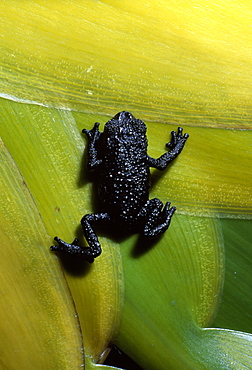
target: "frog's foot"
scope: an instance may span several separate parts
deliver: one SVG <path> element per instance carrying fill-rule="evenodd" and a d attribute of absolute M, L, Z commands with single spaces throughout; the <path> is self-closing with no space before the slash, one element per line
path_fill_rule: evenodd
<path fill-rule="evenodd" d="M 161 211 L 162 206 L 162 202 L 160 200 L 156 209 L 152 209 L 152 213 L 151 213 L 149 218 L 144 227 L 144 236 L 151 237 L 156 237 L 165 232 L 168 228 L 170 224 L 171 220 L 172 217 L 176 209 L 176 207 L 170 207 L 170 202 L 167 202 L 164 207 Z"/>
<path fill-rule="evenodd" d="M 183 148 L 184 145 L 186 141 L 189 136 L 187 133 L 183 134 L 183 129 L 182 127 L 178 127 L 178 131 L 177 133 L 174 131 L 171 132 L 171 141 L 165 145 L 170 149 L 173 149 L 177 147 L 178 148 Z"/>
<path fill-rule="evenodd" d="M 93 142 L 94 142 L 98 141 L 101 135 L 101 131 L 100 133 L 99 128 L 100 123 L 98 122 L 96 122 L 91 130 L 85 129 L 82 130 L 82 133 L 85 133 L 90 141 Z"/>
<path fill-rule="evenodd" d="M 83 248 L 78 245 L 78 240 L 76 237 L 71 244 L 64 241 L 56 236 L 53 240 L 57 241 L 58 245 L 54 245 L 50 247 L 51 252 L 52 251 L 58 251 L 72 255 L 75 255 L 80 256 L 86 260 L 90 263 L 91 263 L 95 260 L 90 247 Z"/>

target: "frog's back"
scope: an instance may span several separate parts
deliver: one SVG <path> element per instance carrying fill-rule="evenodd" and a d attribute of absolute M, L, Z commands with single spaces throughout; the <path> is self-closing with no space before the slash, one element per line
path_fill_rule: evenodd
<path fill-rule="evenodd" d="M 123 222 L 132 223 L 139 211 L 148 199 L 149 191 L 149 181 L 150 177 L 149 168 L 147 161 L 147 149 L 146 126 L 141 120 L 136 119 L 128 112 L 121 112 L 105 124 L 102 140 L 102 165 L 100 166 L 98 179 L 98 190 L 100 199 L 103 205 L 103 209 L 111 215 L 116 220 L 121 219 Z"/>
<path fill-rule="evenodd" d="M 147 163 L 147 155 L 146 150 L 147 144 L 142 146 L 136 145 L 132 145 L 127 148 L 121 144 L 120 147 L 112 148 L 108 151 L 104 158 L 99 178 L 98 186 L 99 196 L 105 210 L 113 217 L 129 223 L 133 222 L 139 211 L 149 198 L 150 174 L 149 167 Z"/>

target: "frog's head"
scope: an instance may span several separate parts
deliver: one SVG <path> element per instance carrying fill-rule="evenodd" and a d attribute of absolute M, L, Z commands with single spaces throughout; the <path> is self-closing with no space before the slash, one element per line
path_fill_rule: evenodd
<path fill-rule="evenodd" d="M 146 131 L 146 126 L 143 121 L 140 120 L 135 118 L 132 114 L 126 111 L 122 111 L 122 112 L 117 113 L 113 118 L 106 123 L 104 129 L 104 133 L 110 136 L 114 136 L 113 135 L 121 137 L 126 136 L 124 135 L 129 136 L 133 135 L 135 137 L 141 135 L 145 135 Z"/>

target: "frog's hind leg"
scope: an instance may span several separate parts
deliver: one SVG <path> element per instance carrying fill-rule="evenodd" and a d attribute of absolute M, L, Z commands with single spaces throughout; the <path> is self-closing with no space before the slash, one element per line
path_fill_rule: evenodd
<path fill-rule="evenodd" d="M 99 222 L 106 222 L 111 221 L 111 219 L 108 213 L 95 213 L 91 214 L 88 214 L 83 217 L 81 221 L 83 232 L 89 246 L 89 247 L 85 248 L 87 256 L 93 258 L 93 259 L 99 256 L 102 252 L 101 247 L 96 234 L 93 229 L 92 224 Z"/>
<path fill-rule="evenodd" d="M 170 202 L 167 202 L 163 209 L 163 203 L 157 198 L 152 199 L 147 201 L 147 202 L 140 212 L 139 216 L 144 217 L 145 221 L 143 231 L 143 235 L 149 237 L 156 237 L 167 230 L 171 221 L 171 219 L 176 209 L 175 207 L 170 207 Z"/>
<path fill-rule="evenodd" d="M 51 247 L 51 251 L 59 251 L 73 255 L 77 255 L 82 257 L 91 263 L 95 260 L 93 259 L 97 257 L 101 254 L 101 247 L 96 234 L 94 230 L 92 225 L 97 222 L 110 221 L 111 219 L 108 213 L 96 213 L 92 214 L 88 214 L 83 217 L 81 221 L 83 232 L 89 246 L 83 248 L 78 245 L 78 239 L 74 239 L 73 243 L 67 243 L 57 237 L 53 238 L 59 243 Z"/>

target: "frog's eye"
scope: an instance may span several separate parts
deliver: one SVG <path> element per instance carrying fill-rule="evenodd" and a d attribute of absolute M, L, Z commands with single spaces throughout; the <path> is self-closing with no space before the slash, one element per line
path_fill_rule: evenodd
<path fill-rule="evenodd" d="M 124 119 L 132 120 L 133 118 L 132 114 L 128 112 L 124 111 L 126 112 L 121 112 L 124 113 L 123 118 Z"/>
<path fill-rule="evenodd" d="M 121 113 L 121 112 L 117 113 L 113 118 L 113 119 L 118 120 Z"/>
<path fill-rule="evenodd" d="M 119 121 L 132 120 L 134 119 L 133 115 L 129 112 L 125 111 L 123 111 L 118 113 L 114 116 L 114 120 L 115 119 Z"/>

